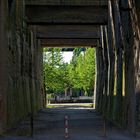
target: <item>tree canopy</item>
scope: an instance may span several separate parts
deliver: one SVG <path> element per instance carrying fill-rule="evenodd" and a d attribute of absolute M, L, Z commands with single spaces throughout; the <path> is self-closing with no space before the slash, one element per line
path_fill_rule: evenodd
<path fill-rule="evenodd" d="M 63 94 L 65 89 L 68 88 L 76 89 L 85 91 L 85 96 L 89 90 L 93 90 L 94 86 L 95 72 L 95 49 L 91 48 L 86 48 L 83 52 L 83 49 L 79 48 L 74 49 L 72 59 L 70 63 L 65 63 L 63 59 L 62 52 L 62 50 L 57 48 L 54 48 L 50 50 L 46 49 L 44 49 L 44 81 L 47 92 L 52 93 L 58 94 L 61 93 Z"/>

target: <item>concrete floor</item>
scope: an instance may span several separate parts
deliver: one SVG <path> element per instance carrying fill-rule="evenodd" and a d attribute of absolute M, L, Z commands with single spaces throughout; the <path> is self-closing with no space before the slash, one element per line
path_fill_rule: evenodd
<path fill-rule="evenodd" d="M 135 138 L 126 132 L 122 132 L 121 130 L 115 128 L 114 125 L 111 129 L 108 125 L 107 130 L 107 137 L 103 137 L 103 121 L 101 116 L 94 110 L 90 108 L 82 106 L 77 104 L 73 105 L 70 104 L 66 106 L 63 105 L 59 106 L 55 105 L 54 104 L 55 108 L 48 109 L 44 109 L 39 112 L 37 116 L 35 116 L 34 121 L 34 137 L 32 138 L 28 135 L 30 135 L 30 129 L 29 125 L 30 123 L 29 119 L 28 119 L 21 123 L 16 127 L 9 131 L 4 137 L 0 137 L 0 140 L 25 140 L 29 139 L 42 140 L 64 140 L 65 138 L 65 131 L 64 118 L 66 114 L 69 118 L 69 140 L 136 140 L 140 140 L 140 136 Z"/>

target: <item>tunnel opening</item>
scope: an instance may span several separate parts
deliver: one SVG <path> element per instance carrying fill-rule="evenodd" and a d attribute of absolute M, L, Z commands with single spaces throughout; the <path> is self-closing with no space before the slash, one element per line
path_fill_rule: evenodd
<path fill-rule="evenodd" d="M 49 135 L 53 134 L 54 135 L 60 135 L 60 137 L 66 137 L 66 135 L 71 138 L 78 133 L 84 136 L 91 134 L 93 123 L 99 131 L 100 127 L 96 121 L 101 119 L 95 111 L 94 108 L 95 101 L 94 97 L 95 76 L 96 62 L 95 58 L 96 52 L 96 48 L 89 46 L 78 46 L 80 47 L 73 46 L 69 47 L 66 46 L 62 48 L 60 46 L 55 48 L 51 47 L 43 49 L 43 59 L 44 87 L 45 85 L 44 94 L 45 92 L 44 99 L 45 99 L 44 104 L 44 109 L 39 113 L 42 114 L 42 119 L 45 123 L 45 118 L 52 121 L 46 122 L 47 126 L 42 130 L 42 126 L 35 130 L 35 134 L 39 134 L 39 129 L 41 129 L 40 134 L 44 135 L 48 134 Z M 69 119 L 66 126 L 65 121 L 66 116 Z M 68 135 L 65 131 L 66 127 L 68 127 Z M 50 130 L 45 130 L 50 127 Z"/>
<path fill-rule="evenodd" d="M 70 105 L 78 103 L 86 107 L 87 106 L 93 107 L 95 103 L 92 103 L 96 100 L 94 98 L 95 72 L 96 67 L 95 54 L 95 48 L 91 47 L 79 47 L 71 48 L 73 47 L 62 48 L 58 47 L 60 48 L 44 48 L 43 51 L 43 71 L 44 77 L 43 75 L 44 83 L 44 94 L 45 92 L 44 99 L 44 107 L 54 107 L 57 105 L 64 106 L 69 104 Z"/>

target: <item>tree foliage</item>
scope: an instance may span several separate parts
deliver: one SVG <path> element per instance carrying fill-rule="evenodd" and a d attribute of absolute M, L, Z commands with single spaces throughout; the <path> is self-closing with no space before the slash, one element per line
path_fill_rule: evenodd
<path fill-rule="evenodd" d="M 70 63 L 69 64 L 64 62 L 62 55 L 61 49 L 53 49 L 49 50 L 49 51 L 45 49 L 44 52 L 44 80 L 46 88 L 50 93 L 64 93 L 65 88 L 71 88 L 75 89 L 84 90 L 86 94 L 88 92 L 86 91 L 92 90 L 94 86 L 95 72 L 95 50 L 92 48 L 86 48 L 84 52 L 81 48 L 77 49 L 74 49 L 73 53 L 73 57 Z"/>
<path fill-rule="evenodd" d="M 95 73 L 95 50 L 91 48 L 87 48 L 89 49 L 86 49 L 86 51 L 79 54 L 75 60 L 75 56 L 74 59 L 74 65 L 73 63 L 73 59 L 72 61 L 70 65 L 71 65 L 69 71 L 70 76 L 69 76 L 71 81 L 72 81 L 74 89 L 75 88 L 82 89 L 86 92 L 88 90 L 92 89 L 94 85 Z M 75 64 L 76 62 L 76 66 Z"/>

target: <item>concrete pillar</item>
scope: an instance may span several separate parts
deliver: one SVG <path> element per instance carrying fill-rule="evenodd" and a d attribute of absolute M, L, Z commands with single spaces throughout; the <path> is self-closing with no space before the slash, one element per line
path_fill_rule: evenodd
<path fill-rule="evenodd" d="M 115 42 L 114 37 L 115 39 L 114 28 L 114 23 L 112 9 L 112 4 L 111 0 L 109 0 L 108 3 L 108 29 L 107 27 L 108 31 L 108 60 L 109 58 L 108 62 L 109 60 L 108 76 L 108 116 L 111 120 L 112 119 L 113 107 L 112 109 L 113 104 L 114 94 L 114 76 L 115 56 L 114 52 Z"/>
<path fill-rule="evenodd" d="M 117 0 L 113 1 L 112 5 L 113 9 L 114 26 L 115 32 L 115 55 L 116 59 L 115 62 L 116 60 L 115 68 L 116 72 L 114 89 L 115 93 L 114 91 L 115 100 L 114 105 L 114 110 L 113 117 L 117 124 L 118 123 L 120 126 L 122 123 L 122 80 L 123 72 L 122 74 L 123 59 L 122 54 L 123 56 L 123 49 L 122 36 L 122 32 L 121 28 L 122 28 L 121 22 L 120 11 L 119 2 L 120 1 Z"/>
<path fill-rule="evenodd" d="M 6 105 L 7 89 L 7 83 L 8 85 L 7 78 L 7 50 L 8 46 L 7 44 L 8 40 L 7 35 L 7 15 L 8 13 L 7 4 L 6 0 L 0 0 L 0 135 L 2 134 L 5 128 L 6 122 Z"/>
<path fill-rule="evenodd" d="M 96 70 L 96 80 L 95 93 L 93 94 L 96 94 L 96 103 L 95 108 L 101 112 L 102 112 L 103 102 L 103 98 L 104 94 L 103 96 L 104 84 L 104 78 L 105 80 L 104 75 L 104 62 L 103 49 L 104 45 L 103 36 L 103 27 L 101 27 L 101 38 L 98 45 L 96 49 L 96 65 L 97 69 Z"/>
<path fill-rule="evenodd" d="M 100 46 L 99 40 L 96 48 L 96 56 L 95 54 L 96 60 L 95 58 L 96 62 L 96 71 L 95 82 L 94 95 L 94 108 L 97 109 L 98 109 L 98 108 L 99 103 L 98 105 L 99 95 L 100 97 L 99 92 L 99 87 L 98 89 L 99 85 L 99 81 L 100 83 L 99 76 L 100 74 L 99 69 L 99 46 L 100 48 L 99 44 Z"/>
<path fill-rule="evenodd" d="M 108 68 L 109 64 L 108 57 L 108 39 L 107 26 L 103 26 L 103 43 L 104 41 L 103 49 L 104 63 L 104 88 L 103 92 L 104 98 L 103 109 L 103 113 L 105 117 L 107 115 L 107 111 L 108 97 Z"/>
<path fill-rule="evenodd" d="M 135 9 L 135 5 L 132 6 L 131 3 L 134 0 L 127 1 L 129 0 L 122 0 L 121 2 L 121 6 L 123 9 L 127 9 L 121 11 L 122 15 L 122 27 L 124 38 L 124 74 L 125 72 L 124 79 L 124 87 L 125 95 L 124 93 L 125 99 L 125 106 L 124 110 L 125 114 L 124 113 L 125 123 L 126 127 L 135 135 L 136 131 L 136 103 L 135 86 L 136 82 L 135 77 L 135 72 L 137 68 L 135 68 L 139 65 L 137 63 L 135 67 L 134 61 L 135 63 L 135 57 L 137 57 L 136 53 L 135 55 L 135 50 L 138 51 L 139 51 L 139 46 L 140 45 L 136 46 L 135 41 L 138 36 L 139 32 L 138 26 L 136 18 L 137 17 Z"/>

